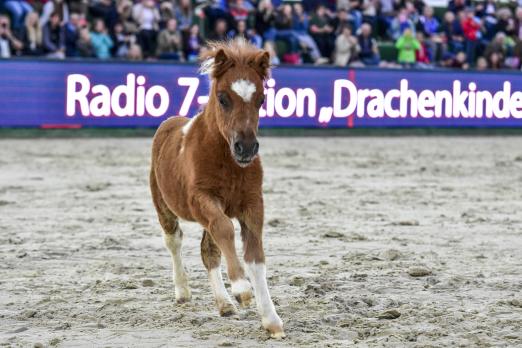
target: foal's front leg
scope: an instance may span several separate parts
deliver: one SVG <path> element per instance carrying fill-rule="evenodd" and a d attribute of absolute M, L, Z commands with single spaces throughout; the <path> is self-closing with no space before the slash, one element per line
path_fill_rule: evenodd
<path fill-rule="evenodd" d="M 265 259 L 262 240 L 263 212 L 262 199 L 257 205 L 249 210 L 240 218 L 241 232 L 244 250 L 244 258 L 247 274 L 253 286 L 258 310 L 262 318 L 262 323 L 264 328 L 269 331 L 272 338 L 281 338 L 286 337 L 283 328 L 283 323 L 276 311 L 269 292 L 266 277 L 266 272 Z"/>
<path fill-rule="evenodd" d="M 209 276 L 211 283 L 221 315 L 229 315 L 236 311 L 233 306 L 231 308 L 221 276 L 219 264 L 220 254 L 224 255 L 227 265 L 227 272 L 232 288 L 232 293 L 243 308 L 249 305 L 252 295 L 250 284 L 245 278 L 243 269 L 237 256 L 234 241 L 234 228 L 231 220 L 225 214 L 223 210 L 217 202 L 208 196 L 200 196 L 194 211 L 196 219 L 204 226 L 206 231 L 208 231 L 208 235 L 205 234 L 202 243 L 202 255 L 203 261 L 209 272 Z M 217 253 L 216 246 L 220 252 L 219 257 Z"/>

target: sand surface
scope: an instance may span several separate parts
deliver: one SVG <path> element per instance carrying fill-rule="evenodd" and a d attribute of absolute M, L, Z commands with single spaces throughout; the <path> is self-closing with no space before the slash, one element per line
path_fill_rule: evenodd
<path fill-rule="evenodd" d="M 359 138 L 262 138 L 261 149 L 265 171 L 265 235 L 269 284 L 288 336 L 284 341 L 272 341 L 262 329 L 254 305 L 234 318 L 221 318 L 217 315 L 206 274 L 199 255 L 201 228 L 194 223 L 181 223 L 185 234 L 183 251 L 193 294 L 192 302 L 178 306 L 174 300 L 170 258 L 149 196 L 148 179 L 150 139 L 72 139 L 0 140 L 0 346 L 42 346 L 181 347 L 239 346 L 244 347 L 344 347 L 354 343 L 360 346 L 413 347 L 522 347 L 522 137 L 449 137 Z"/>

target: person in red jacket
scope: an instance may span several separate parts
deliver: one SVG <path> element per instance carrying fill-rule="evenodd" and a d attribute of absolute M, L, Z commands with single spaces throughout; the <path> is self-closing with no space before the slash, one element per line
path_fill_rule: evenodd
<path fill-rule="evenodd" d="M 481 34 L 480 29 L 481 29 L 481 25 L 479 20 L 475 18 L 473 9 L 467 8 L 461 15 L 461 25 L 463 32 L 465 40 L 466 54 L 468 59 L 468 63 L 471 64 L 475 61 L 476 52 L 477 44 Z"/>

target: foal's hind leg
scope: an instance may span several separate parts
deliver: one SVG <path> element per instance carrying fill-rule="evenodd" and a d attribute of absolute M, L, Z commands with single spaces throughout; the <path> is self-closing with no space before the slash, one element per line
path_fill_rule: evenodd
<path fill-rule="evenodd" d="M 209 278 L 213 293 L 221 316 L 229 316 L 234 314 L 237 312 L 236 308 L 232 302 L 226 289 L 223 282 L 221 270 L 221 252 L 216 244 L 208 232 L 204 229 L 201 244 L 201 255 L 203 263 L 207 270 L 209 275 Z"/>
<path fill-rule="evenodd" d="M 185 271 L 183 265 L 181 254 L 182 238 L 183 234 L 178 222 L 178 218 L 169 210 L 162 197 L 156 184 L 154 173 L 151 173 L 150 183 L 153 200 L 158 215 L 159 221 L 164 231 L 164 241 L 171 254 L 173 266 L 173 277 L 175 288 L 175 297 L 177 302 L 181 303 L 189 301 L 191 298 L 191 292 L 188 283 L 188 279 Z"/>

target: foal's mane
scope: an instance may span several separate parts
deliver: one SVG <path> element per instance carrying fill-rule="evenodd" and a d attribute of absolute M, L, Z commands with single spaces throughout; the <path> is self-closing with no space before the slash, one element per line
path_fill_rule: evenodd
<path fill-rule="evenodd" d="M 270 57 L 267 51 L 261 50 L 243 38 L 236 38 L 236 39 L 225 41 L 212 41 L 208 42 L 208 50 L 204 51 L 200 56 L 201 64 L 200 73 L 209 75 L 213 79 L 217 79 L 225 73 L 229 69 L 236 67 L 249 67 L 254 69 L 264 81 L 268 77 L 270 72 Z"/>

